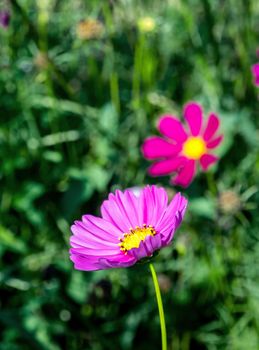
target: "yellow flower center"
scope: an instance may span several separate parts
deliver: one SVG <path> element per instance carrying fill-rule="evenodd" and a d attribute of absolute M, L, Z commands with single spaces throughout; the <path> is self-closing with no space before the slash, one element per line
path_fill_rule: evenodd
<path fill-rule="evenodd" d="M 120 248 L 123 252 L 127 253 L 127 251 L 133 248 L 138 248 L 142 240 L 143 242 L 147 236 L 153 236 L 157 233 L 156 232 L 152 225 L 147 226 L 145 223 L 142 228 L 138 226 L 137 225 L 135 229 L 130 229 L 130 233 L 125 233 L 121 239 L 120 237 L 120 242 L 119 244 Z"/>
<path fill-rule="evenodd" d="M 206 145 L 203 139 L 199 137 L 189 137 L 183 146 L 183 155 L 187 157 L 188 158 L 196 160 L 202 158 L 200 157 L 206 153 Z"/>

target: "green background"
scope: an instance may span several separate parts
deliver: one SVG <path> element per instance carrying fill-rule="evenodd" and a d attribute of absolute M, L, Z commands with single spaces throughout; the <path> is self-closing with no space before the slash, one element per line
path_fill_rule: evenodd
<path fill-rule="evenodd" d="M 106 1 L 17 0 L 0 3 L 0 9 L 9 8 L 12 21 L 7 29 L 0 27 L 0 212 L 0 350 L 36 349 L 43 350 L 160 349 L 160 332 L 156 301 L 148 265 L 137 265 L 132 268 L 94 272 L 75 271 L 68 255 L 70 224 L 87 212 L 98 216 L 100 203 L 115 189 L 154 183 L 165 186 L 171 195 L 180 188 L 170 188 L 169 177 L 151 179 L 146 172 L 149 163 L 141 156 L 140 147 L 146 137 L 156 133 L 156 121 L 162 113 L 171 113 L 181 118 L 184 104 L 191 99 L 203 105 L 206 117 L 211 110 L 220 116 L 224 142 L 217 152 L 221 160 L 209 173 L 199 173 L 189 188 L 181 191 L 190 199 L 186 217 L 171 246 L 161 251 L 154 261 L 160 280 L 168 330 L 169 350 L 180 350 L 257 350 L 259 346 L 259 234 L 258 230 L 259 122 L 258 90 L 252 83 L 251 65 L 257 62 L 256 51 L 258 43 L 259 2 L 255 0 L 223 0 Z M 90 18 L 97 19 L 103 24 L 102 36 L 90 39 L 79 38 L 77 27 L 79 22 Z M 146 16 L 151 17 L 155 28 L 147 32 L 139 27 L 139 20 Z"/>

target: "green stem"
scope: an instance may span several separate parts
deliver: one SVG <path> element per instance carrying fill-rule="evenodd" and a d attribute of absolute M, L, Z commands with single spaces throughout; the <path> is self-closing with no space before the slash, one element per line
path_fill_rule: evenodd
<path fill-rule="evenodd" d="M 210 193 L 216 196 L 217 194 L 217 188 L 214 178 L 213 174 L 211 172 L 207 172 L 206 174 L 208 187 L 210 192 L 212 192 Z"/>
<path fill-rule="evenodd" d="M 166 331 L 165 318 L 164 313 L 162 300 L 161 296 L 160 289 L 156 273 L 155 269 L 152 263 L 149 264 L 153 280 L 155 290 L 159 313 L 160 322 L 161 330 L 162 346 L 162 350 L 167 350 L 167 340 Z"/>

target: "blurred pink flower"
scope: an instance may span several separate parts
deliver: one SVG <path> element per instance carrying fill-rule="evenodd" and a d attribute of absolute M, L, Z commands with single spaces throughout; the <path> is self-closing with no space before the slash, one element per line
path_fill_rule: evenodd
<path fill-rule="evenodd" d="M 5 28 L 7 28 L 9 24 L 10 20 L 10 13 L 6 10 L 2 11 L 0 11 L 0 25 Z"/>
<path fill-rule="evenodd" d="M 139 260 L 143 258 L 152 256 L 155 251 L 170 244 L 173 238 L 175 231 L 182 221 L 187 205 L 187 200 L 178 192 L 169 205 L 166 191 L 162 188 L 154 186 L 146 186 L 141 191 L 140 195 L 136 196 L 130 189 L 123 192 L 117 190 L 114 194 L 110 194 L 107 200 L 104 201 L 101 207 L 101 217 L 97 217 L 90 215 L 84 215 L 81 221 L 75 221 L 71 228 L 73 235 L 71 236 L 70 243 L 72 247 L 70 250 L 70 257 L 74 264 L 75 269 L 82 270 L 96 270 L 125 267 L 133 265 Z"/>
<path fill-rule="evenodd" d="M 165 138 L 154 136 L 147 138 L 144 142 L 142 149 L 143 155 L 147 160 L 157 160 L 149 169 L 150 176 L 157 176 L 168 175 L 176 172 L 176 174 L 171 181 L 174 184 L 186 187 L 190 185 L 196 173 L 197 163 L 199 163 L 204 172 L 219 159 L 214 155 L 210 151 L 220 145 L 224 135 L 216 135 L 220 123 L 219 119 L 215 114 L 211 113 L 204 128 L 203 114 L 201 106 L 193 101 L 185 105 L 184 110 L 184 117 L 188 124 L 188 131 L 184 126 L 176 117 L 169 115 L 162 116 L 159 121 L 158 128 L 160 132 Z"/>
<path fill-rule="evenodd" d="M 259 63 L 257 63 L 253 65 L 251 69 L 254 77 L 254 83 L 258 88 L 259 86 Z"/>

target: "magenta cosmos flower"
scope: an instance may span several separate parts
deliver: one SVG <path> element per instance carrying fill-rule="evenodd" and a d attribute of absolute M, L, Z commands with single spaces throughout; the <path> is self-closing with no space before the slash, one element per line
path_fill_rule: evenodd
<path fill-rule="evenodd" d="M 72 247 L 70 250 L 70 257 L 74 264 L 76 269 L 81 270 L 97 270 L 113 268 L 127 267 L 133 265 L 139 260 L 143 258 L 152 256 L 154 252 L 165 246 L 169 245 L 174 235 L 175 231 L 182 221 L 187 205 L 187 200 L 180 194 L 177 193 L 169 205 L 166 191 L 162 188 L 154 186 L 147 186 L 141 190 L 139 197 L 130 190 L 123 192 L 117 190 L 114 194 L 110 194 L 107 200 L 104 201 L 101 207 L 101 217 L 97 217 L 90 215 L 84 215 L 81 221 L 75 221 L 71 228 L 73 235 L 71 236 L 70 243 Z"/>
<path fill-rule="evenodd" d="M 186 187 L 191 183 L 196 173 L 197 163 L 199 163 L 204 172 L 219 159 L 210 152 L 222 142 L 223 135 L 215 136 L 219 126 L 219 119 L 215 114 L 211 113 L 205 126 L 204 126 L 202 109 L 200 105 L 194 102 L 190 102 L 184 106 L 184 117 L 188 125 L 188 129 L 175 117 L 170 115 L 162 116 L 158 124 L 158 130 L 166 137 L 164 138 L 153 136 L 146 139 L 142 147 L 142 151 L 145 158 L 149 160 L 157 160 L 149 169 L 150 176 L 159 176 L 177 173 L 171 180 L 173 184 L 179 185 Z"/>
<path fill-rule="evenodd" d="M 259 63 L 257 63 L 252 66 L 252 71 L 254 78 L 254 83 L 258 88 L 259 86 Z"/>

